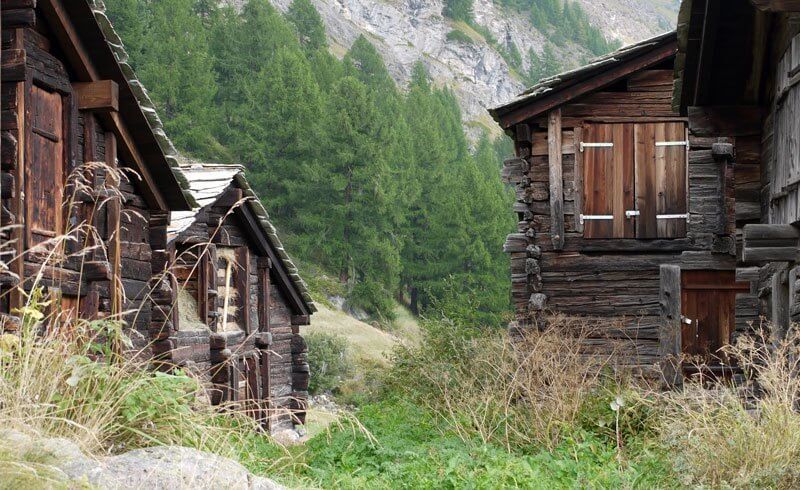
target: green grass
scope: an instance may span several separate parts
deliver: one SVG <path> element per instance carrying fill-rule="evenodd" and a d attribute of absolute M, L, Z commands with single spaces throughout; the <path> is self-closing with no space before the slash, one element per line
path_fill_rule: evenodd
<path fill-rule="evenodd" d="M 320 434 L 307 443 L 299 476 L 325 488 L 634 488 L 669 487 L 671 473 L 663 457 L 656 452 L 639 449 L 620 458 L 615 449 L 588 434 L 579 434 L 553 451 L 538 450 L 510 453 L 499 447 L 473 442 L 465 442 L 454 434 L 447 433 L 428 411 L 410 402 L 391 400 L 363 407 L 358 413 L 359 419 L 375 438 L 374 442 L 364 435 L 348 429 L 334 431 L 330 434 Z"/>

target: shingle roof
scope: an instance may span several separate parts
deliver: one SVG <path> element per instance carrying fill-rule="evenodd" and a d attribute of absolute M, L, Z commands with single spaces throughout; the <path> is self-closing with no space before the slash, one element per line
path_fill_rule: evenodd
<path fill-rule="evenodd" d="M 168 238 L 171 242 L 182 232 L 189 228 L 195 220 L 198 213 L 203 207 L 213 204 L 227 189 L 233 185 L 242 190 L 244 197 L 248 198 L 244 203 L 256 217 L 259 227 L 281 261 L 292 284 L 312 312 L 316 310 L 307 285 L 300 276 L 296 266 L 285 250 L 264 206 L 250 186 L 245 176 L 244 167 L 240 165 L 201 163 L 181 157 L 180 168 L 189 183 L 189 191 L 193 199 L 198 203 L 198 207 L 191 211 L 176 211 L 171 213 L 171 223 L 168 229 Z"/>
<path fill-rule="evenodd" d="M 499 106 L 489 109 L 490 114 L 498 122 L 501 115 L 515 108 L 532 102 L 561 89 L 593 77 L 614 65 L 634 58 L 659 46 L 675 41 L 676 37 L 675 31 L 670 31 L 634 44 L 628 45 L 608 54 L 594 59 L 585 65 L 542 80 L 513 99 Z"/>

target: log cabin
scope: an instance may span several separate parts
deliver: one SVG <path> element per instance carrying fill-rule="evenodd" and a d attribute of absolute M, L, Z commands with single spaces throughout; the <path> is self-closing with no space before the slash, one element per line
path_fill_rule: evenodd
<path fill-rule="evenodd" d="M 546 79 L 508 103 L 489 111 L 514 142 L 515 157 L 504 162 L 503 179 L 515 188 L 518 229 L 508 237 L 504 247 L 511 259 L 512 300 L 516 314 L 511 329 L 543 328 L 555 314 L 592 325 L 586 347 L 590 353 L 610 356 L 616 366 L 674 385 L 697 370 L 696 364 L 707 364 L 701 369 L 732 376 L 719 351 L 740 330 L 746 329 L 757 313 L 747 274 L 736 274 L 742 258 L 736 242 L 745 224 L 759 222 L 758 136 L 747 134 L 735 142 L 741 149 L 736 160 L 731 136 L 693 130 L 686 112 L 672 106 L 675 63 L 682 63 L 677 33 L 671 32 L 623 48 L 575 70 Z M 682 362 L 689 355 L 693 362 Z"/>
<path fill-rule="evenodd" d="M 190 190 L 199 207 L 191 211 L 173 211 L 169 234 L 170 252 L 175 255 L 174 277 L 177 300 L 173 318 L 174 331 L 167 337 L 165 355 L 172 364 L 185 366 L 209 378 L 212 384 L 212 402 L 216 404 L 243 401 L 252 405 L 248 410 L 269 430 L 274 432 L 293 427 L 293 423 L 304 423 L 308 395 L 309 371 L 307 349 L 299 330 L 301 325 L 307 325 L 315 308 L 305 285 L 282 245 L 266 211 L 249 186 L 241 166 L 186 162 L 181 168 L 189 182 Z"/>
<path fill-rule="evenodd" d="M 205 370 L 217 403 L 243 401 L 267 428 L 278 430 L 303 422 L 309 376 L 306 349 L 298 328 L 307 322 L 313 307 L 304 284 L 281 244 L 265 210 L 254 197 L 239 166 L 216 184 L 221 195 L 209 200 L 208 189 L 198 191 L 181 170 L 178 153 L 167 136 L 151 99 L 127 62 L 127 55 L 99 0 L 3 0 L 0 4 L 2 23 L 0 142 L 0 331 L 15 332 L 21 327 L 17 309 L 26 303 L 32 291 L 43 291 L 55 329 L 75 319 L 122 319 L 136 352 L 157 359 L 159 368 L 198 365 Z M 230 292 L 246 291 L 224 307 L 221 331 L 214 295 L 221 289 L 208 282 L 202 304 L 208 329 L 200 336 L 181 310 L 177 277 L 186 273 L 188 253 L 176 258 L 177 249 L 208 241 L 215 260 L 227 258 L 246 267 L 230 271 Z M 228 215 L 219 206 L 233 194 L 245 200 Z M 216 279 L 208 256 L 200 255 L 206 280 Z M 180 228 L 184 222 L 200 233 L 197 238 Z M 207 228 L 214 218 L 219 235 L 209 235 Z M 220 169 L 200 166 L 212 174 Z"/>
<path fill-rule="evenodd" d="M 1 135 L 2 205 L 0 241 L 0 318 L 3 330 L 17 330 L 19 320 L 14 314 L 34 288 L 43 291 L 52 311 L 59 311 L 63 321 L 80 316 L 87 319 L 121 317 L 128 323 L 128 334 L 138 348 L 145 349 L 153 332 L 161 330 L 167 318 L 169 292 L 167 283 L 152 278 L 168 264 L 167 233 L 170 211 L 190 210 L 192 202 L 176 160 L 176 152 L 166 135 L 149 97 L 131 69 L 120 40 L 102 9 L 102 2 L 50 0 L 2 0 Z"/>
<path fill-rule="evenodd" d="M 728 142 L 732 147 L 736 188 L 728 213 L 732 215 L 741 238 L 737 278 L 749 282 L 751 295 L 747 297 L 747 313 L 770 319 L 770 334 L 774 342 L 784 337 L 792 322 L 800 321 L 799 240 L 800 208 L 800 155 L 798 148 L 800 125 L 797 113 L 800 101 L 800 0 L 683 0 L 679 14 L 678 33 L 679 52 L 675 70 L 674 109 L 688 116 L 689 131 L 699 137 Z"/>

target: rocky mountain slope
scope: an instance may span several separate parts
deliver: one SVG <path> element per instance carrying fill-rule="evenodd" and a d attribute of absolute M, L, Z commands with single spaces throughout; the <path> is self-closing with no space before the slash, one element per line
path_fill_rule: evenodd
<path fill-rule="evenodd" d="M 489 31 L 496 41 L 492 42 L 464 22 L 456 22 L 442 16 L 444 0 L 312 0 L 324 19 L 333 50 L 342 55 L 359 35 L 365 35 L 382 54 L 394 78 L 402 85 L 408 81 L 415 63 L 422 60 L 437 83 L 451 87 L 460 101 L 466 126 L 474 136 L 481 127 L 496 130 L 485 109 L 509 99 L 523 90 L 525 83 L 501 54 L 498 47 L 514 45 L 522 55 L 523 71 L 529 67 L 527 52 L 531 48 L 540 55 L 547 41 L 546 35 L 535 28 L 526 16 L 502 7 L 490 0 L 475 0 L 473 10 L 475 23 Z M 611 40 L 615 39 L 625 44 L 648 37 L 672 28 L 676 15 L 678 0 L 578 0 L 593 23 Z M 569 68 L 582 63 L 590 56 L 585 48 L 568 44 L 561 47 L 551 46 L 562 67 Z M 287 9 L 292 0 L 271 0 L 280 10 Z M 466 34 L 469 38 L 448 36 L 454 29 Z"/>

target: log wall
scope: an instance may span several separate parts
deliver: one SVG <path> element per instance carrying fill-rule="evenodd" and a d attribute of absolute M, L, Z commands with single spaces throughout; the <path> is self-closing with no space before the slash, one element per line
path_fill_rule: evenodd
<path fill-rule="evenodd" d="M 516 157 L 505 162 L 502 177 L 516 189 L 515 211 L 519 219 L 517 232 L 508 236 L 504 249 L 511 257 L 512 298 L 515 308 L 515 327 L 541 327 L 552 312 L 583 317 L 595 326 L 592 345 L 593 352 L 618 352 L 617 363 L 648 371 L 659 362 L 659 327 L 661 323 L 660 272 L 661 265 L 678 265 L 684 270 L 735 270 L 737 261 L 737 233 L 744 224 L 759 219 L 759 173 L 760 133 L 724 134 L 705 127 L 689 130 L 688 175 L 688 208 L 690 216 L 685 238 L 644 240 L 630 238 L 586 239 L 579 217 L 585 207 L 583 189 L 594 185 L 583 181 L 584 154 L 579 150 L 585 122 L 614 123 L 684 122 L 689 126 L 689 119 L 672 112 L 672 67 L 663 65 L 655 69 L 640 71 L 626 80 L 566 104 L 546 116 L 529 120 L 513 127 Z M 737 302 L 742 318 L 752 318 L 754 295 Z M 554 112 L 560 120 L 560 145 L 552 146 Z M 563 222 L 563 240 L 553 235 L 559 233 Z M 560 160 L 560 172 L 551 169 Z M 561 198 L 553 200 L 553 189 Z"/>
<path fill-rule="evenodd" d="M 258 373 L 262 390 L 259 398 L 268 401 L 269 427 L 273 432 L 292 428 L 295 422 L 303 422 L 308 395 L 309 372 L 306 345 L 299 332 L 299 323 L 280 287 L 277 273 L 270 273 L 268 297 L 261 289 L 264 283 L 259 276 L 266 257 L 260 257 L 256 248 L 248 237 L 249 232 L 236 212 L 231 212 L 231 204 L 239 200 L 235 191 L 229 199 L 224 195 L 215 203 L 198 211 L 196 221 L 179 235 L 171 246 L 177 254 L 176 260 L 183 268 L 199 270 L 196 259 L 206 254 L 213 266 L 222 247 L 247 247 L 249 260 L 247 287 L 249 313 L 237 318 L 245 330 L 241 332 L 223 332 L 218 328 L 220 320 L 217 311 L 222 302 L 221 293 L 209 296 L 209 306 L 208 328 L 201 330 L 182 328 L 179 320 L 168 341 L 173 349 L 165 354 L 171 363 L 188 367 L 199 376 L 214 382 L 213 400 L 218 403 L 236 401 L 236 395 L 226 392 L 230 366 L 239 357 L 250 358 L 262 370 Z M 177 287 L 196 291 L 195 279 L 187 280 L 179 274 Z M 222 285 L 218 279 L 213 289 L 219 291 Z M 263 301 L 268 301 L 265 310 Z M 172 316 L 179 317 L 180 311 Z"/>
<path fill-rule="evenodd" d="M 2 113 L 2 226 L 15 225 L 2 231 L 2 260 L 9 267 L 0 273 L 1 303 L 5 330 L 15 330 L 15 318 L 9 313 L 24 300 L 12 288 L 21 282 L 25 290 L 40 286 L 50 298 L 76 309 L 67 313 L 85 318 L 105 318 L 128 310 L 128 333 L 137 348 L 148 346 L 152 328 L 160 329 L 163 322 L 153 316 L 153 302 L 148 296 L 153 272 L 166 265 L 166 213 L 151 208 L 144 199 L 141 181 L 127 171 L 131 163 L 118 156 L 115 134 L 96 110 L 78 110 L 75 85 L 66 61 L 58 47 L 59 41 L 50 35 L 44 21 L 33 8 L 22 8 L 30 14 L 14 17 L 20 20 L 4 20 L 2 32 L 2 87 L 0 94 Z M 31 196 L 25 197 L 26 166 L 31 166 L 31 95 L 34 90 L 45 90 L 60 96 L 63 114 L 63 134 L 58 135 L 64 150 L 60 171 L 63 176 L 63 202 L 57 204 L 58 209 L 40 211 L 63 213 L 63 227 L 58 233 L 71 237 L 55 257 L 29 250 L 31 231 L 26 219 L 39 205 Z M 130 176 L 119 181 L 103 167 L 120 170 Z"/>

